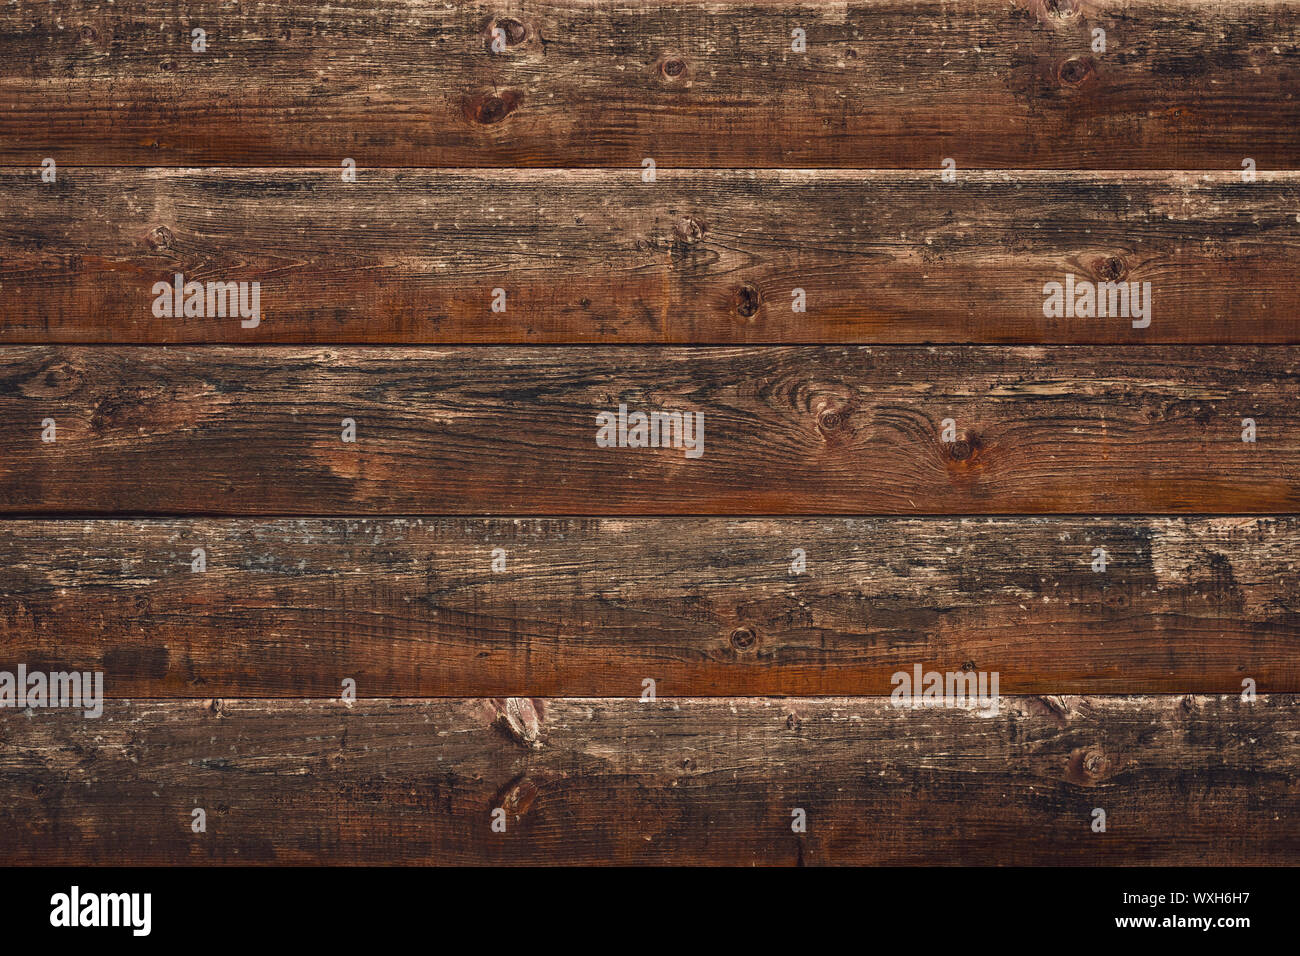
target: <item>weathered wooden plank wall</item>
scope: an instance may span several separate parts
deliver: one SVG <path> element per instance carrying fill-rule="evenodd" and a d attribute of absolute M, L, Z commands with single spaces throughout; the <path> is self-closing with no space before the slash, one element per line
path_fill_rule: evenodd
<path fill-rule="evenodd" d="M 36 166 L 52 153 L 67 164 L 337 166 L 347 156 L 364 166 L 640 166 L 644 158 L 678 167 L 894 167 L 935 169 L 949 156 L 962 168 L 1234 169 L 1248 156 L 1262 167 L 1291 167 L 1300 147 L 1300 8 L 1291 0 L 1205 3 L 1188 0 L 960 0 L 813 2 L 766 0 L 655 3 L 584 1 L 426 4 L 402 0 L 301 0 L 233 6 L 217 0 L 47 3 L 43 0 L 15 0 L 1 9 L 0 163 Z M 193 53 L 193 29 L 206 30 L 207 52 Z M 806 33 L 806 52 L 794 53 L 796 28 Z M 502 30 L 503 50 L 492 52 L 492 27 Z M 1106 30 L 1106 52 L 1095 50 L 1097 28 Z"/>
<path fill-rule="evenodd" d="M 11 658 L 48 671 L 104 671 L 112 697 L 338 696 L 347 677 L 364 697 L 476 696 L 639 696 L 645 677 L 656 681 L 658 696 L 890 694 L 899 670 L 998 672 L 1001 693 L 1240 692 L 1247 677 L 1262 691 L 1300 693 L 1300 517 L 1161 519 L 402 519 L 13 521 L 0 541 L 0 641 Z M 1105 571 L 1096 570 L 1097 547 L 1105 550 Z"/>
<path fill-rule="evenodd" d="M 884 698 L 686 699 L 652 702 L 597 699 L 530 700 L 511 710 L 502 700 L 409 700 L 341 702 L 292 700 L 114 701 L 97 722 L 66 712 L 0 717 L 0 854 L 15 862 L 248 864 L 253 863 L 584 863 L 1188 864 L 1293 862 L 1300 849 L 1297 697 L 1265 696 L 1248 705 L 1233 697 L 1005 698 L 996 717 L 954 710 L 896 709 Z M 207 832 L 190 832 L 193 808 L 207 810 Z M 807 833 L 791 832 L 792 809 L 807 813 Z M 505 810 L 506 832 L 491 832 L 490 813 Z M 1094 809 L 1106 810 L 1106 832 L 1091 831 Z"/>
<path fill-rule="evenodd" d="M 1300 350 L 1219 347 L 977 348 L 772 347 L 762 348 L 381 349 L 13 347 L 0 354 L 0 510 L 8 513 L 371 514 L 669 514 L 1282 512 L 1300 504 Z M 627 409 L 704 416 L 699 458 L 683 435 L 678 447 L 598 447 L 597 414 Z M 1258 441 L 1242 441 L 1243 418 L 1256 421 Z M 356 423 L 356 442 L 344 443 L 345 418 Z"/>
<path fill-rule="evenodd" d="M 0 342 L 421 343 L 840 343 L 844 342 L 1197 343 L 1300 342 L 1300 298 L 1294 277 L 1300 234 L 1300 173 L 1262 173 L 1250 184 L 1237 173 L 966 173 L 946 184 L 937 172 L 669 170 L 647 185 L 632 170 L 368 171 L 349 184 L 334 170 L 62 169 L 55 183 L 41 185 L 34 169 L 0 171 Z M 187 281 L 259 282 L 261 318 L 253 328 L 232 313 L 227 318 L 155 315 L 153 286 L 181 273 Z M 1149 283 L 1147 316 L 1045 317 L 1043 285 L 1069 274 L 1084 282 Z M 504 312 L 492 310 L 495 288 L 504 291 Z"/>
<path fill-rule="evenodd" d="M 936 0 L 422 3 L 400 0 L 234 4 L 212 0 L 11 0 L 0 12 L 0 860 L 15 863 L 719 863 L 1278 864 L 1300 859 L 1300 283 L 1300 5 L 1292 0 Z M 997 715 L 891 706 L 892 674 L 913 668 L 1000 676 Z M 595 415 L 618 409 L 704 413 L 703 450 L 600 447 Z M 3 681 L 18 668 L 104 672 L 105 712 L 10 708 Z M 1046 283 L 1150 282 L 1150 318 L 1045 314 Z M 157 313 L 155 283 L 258 283 L 257 320 Z"/>

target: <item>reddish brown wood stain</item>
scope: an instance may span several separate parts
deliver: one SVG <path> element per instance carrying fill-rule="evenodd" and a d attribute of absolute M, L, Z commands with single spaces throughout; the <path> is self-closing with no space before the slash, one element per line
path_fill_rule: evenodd
<path fill-rule="evenodd" d="M 92 734 L 78 715 L 1 716 L 0 778 L 10 782 L 0 809 L 0 850 L 8 862 L 173 863 L 204 865 L 320 862 L 427 864 L 468 863 L 843 864 L 1035 865 L 1289 863 L 1300 850 L 1294 696 L 1261 697 L 1250 706 L 1233 697 L 1005 698 L 1000 715 L 988 719 L 950 710 L 896 710 L 883 698 L 679 699 L 654 702 L 581 698 L 549 701 L 537 746 L 524 747 L 494 724 L 493 710 L 467 700 L 228 701 L 218 716 L 193 701 L 114 701 Z M 191 834 L 175 802 L 225 808 L 202 839 Z M 1115 822 L 1104 834 L 1089 831 L 1090 812 L 1102 802 Z M 805 835 L 790 832 L 790 806 L 805 807 L 812 824 Z M 494 807 L 508 814 L 505 834 L 488 830 Z"/>
<path fill-rule="evenodd" d="M 0 667 L 104 672 L 105 716 L 0 710 L 0 861 L 21 864 L 1281 864 L 1297 859 L 1300 750 L 1300 319 L 1296 266 L 1300 226 L 1300 8 L 1294 1 L 1093 0 L 610 3 L 598 0 L 433 5 L 384 0 L 256 5 L 158 0 L 14 1 L 0 12 Z M 595 414 L 619 407 L 704 413 L 704 454 L 597 446 Z M 1152 283 L 1152 323 L 1046 315 L 1044 286 L 1069 274 L 1082 281 Z M 263 319 L 154 317 L 151 288 L 179 273 L 195 281 L 259 282 Z M 894 676 L 913 667 L 1001 677 L 995 713 L 892 707 Z M 214 814 L 206 834 L 188 828 L 193 806 Z M 209 52 L 190 50 L 190 25 L 207 29 Z M 808 810 L 808 832 L 791 832 L 794 806 Z M 1091 831 L 1098 805 L 1114 826 Z"/>
<path fill-rule="evenodd" d="M 0 9 L 0 62 L 13 64 L 0 79 L 0 162 L 33 167 L 51 150 L 68 166 L 336 166 L 346 155 L 365 167 L 638 167 L 650 155 L 661 167 L 938 168 L 945 156 L 967 169 L 1234 169 L 1247 154 L 1263 168 L 1288 168 L 1300 147 L 1300 101 L 1292 95 L 1300 47 L 1293 2 L 1205 4 L 1181 0 L 1120 0 L 1071 5 L 983 0 L 908 2 L 865 0 L 818 6 L 779 0 L 622 5 L 586 0 L 546 0 L 508 17 L 499 4 L 468 2 L 430 6 L 383 0 L 325 6 L 306 0 L 232 9 L 214 0 L 187 3 L 183 24 L 169 0 L 50 6 L 42 0 L 19 0 Z M 209 23 L 210 52 L 192 53 L 185 25 Z M 1111 36 L 1107 54 L 1092 53 L 1092 29 L 1101 27 Z M 493 52 L 491 28 L 504 25 L 505 49 Z M 795 28 L 806 31 L 806 52 L 791 50 Z"/>
<path fill-rule="evenodd" d="M 59 183 L 39 189 L 32 171 L 0 170 L 0 343 L 170 343 L 689 343 L 1300 343 L 1300 305 L 1293 268 L 1300 242 L 1300 175 L 1267 172 L 1247 186 L 1237 173 L 962 173 L 959 183 L 944 184 L 937 174 L 893 171 L 662 171 L 652 186 L 630 171 L 362 170 L 356 184 L 343 183 L 337 170 L 114 170 L 77 168 L 61 170 Z M 260 281 L 264 321 L 249 330 L 235 318 L 155 318 L 150 288 L 178 273 L 201 280 Z M 1087 281 L 1152 282 L 1154 306 L 1150 327 L 1136 330 L 1128 318 L 1046 318 L 1043 285 L 1070 272 Z M 495 287 L 508 293 L 506 313 L 489 308 Z M 112 218 L 86 218 L 87 206 L 115 209 Z M 794 312 L 793 290 L 803 289 L 806 312 Z"/>
<path fill-rule="evenodd" d="M 362 696 L 639 696 L 644 678 L 655 678 L 660 696 L 890 694 L 892 675 L 916 662 L 941 671 L 997 671 L 1002 693 L 1240 692 L 1245 675 L 1269 692 L 1300 692 L 1300 627 L 1290 606 L 1299 585 L 1300 518 L 738 519 L 184 519 L 9 522 L 0 547 L 0 634 L 11 658 L 60 670 L 104 670 L 114 697 L 339 696 L 343 676 L 354 678 Z M 530 720 L 496 704 L 501 720 L 516 739 L 528 739 Z M 207 572 L 190 571 L 194 547 L 207 549 Z M 1097 546 L 1109 554 L 1108 574 L 1090 570 Z M 506 551 L 506 571 L 490 574 L 493 547 Z M 792 573 L 794 548 L 805 553 L 806 571 Z"/>
<path fill-rule="evenodd" d="M 432 349 L 310 349 L 15 347 L 0 353 L 0 511 L 11 513 L 244 514 L 856 514 L 1286 512 L 1300 503 L 1300 352 L 1293 348 L 1048 348 Z M 704 455 L 692 460 L 680 448 L 598 448 L 596 414 L 620 405 L 704 413 Z M 1254 417 L 1262 431 L 1255 445 L 1241 441 L 1243 417 Z M 57 421 L 59 440 L 42 442 L 40 421 Z M 341 441 L 343 419 L 356 421 L 357 442 Z M 955 441 L 942 441 L 945 419 L 956 422 Z"/>

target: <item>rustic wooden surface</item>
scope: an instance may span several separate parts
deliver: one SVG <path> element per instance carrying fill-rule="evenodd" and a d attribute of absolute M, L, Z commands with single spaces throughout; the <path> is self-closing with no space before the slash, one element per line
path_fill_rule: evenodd
<path fill-rule="evenodd" d="M 0 856 L 13 863 L 384 863 L 1073 864 L 1293 864 L 1300 849 L 1300 771 L 1294 758 L 1300 732 L 1300 700 L 1292 696 L 1164 698 L 1005 698 L 996 717 L 951 710 L 898 710 L 880 698 L 608 700 L 409 700 L 342 702 L 286 700 L 136 701 L 111 703 L 97 722 L 66 711 L 0 715 Z M 791 810 L 806 810 L 808 833 L 791 832 Z M 206 809 L 207 833 L 191 832 L 191 810 Z M 506 833 L 489 830 L 494 808 L 506 810 Z M 1091 832 L 1092 810 L 1106 810 L 1106 833 Z"/>
<path fill-rule="evenodd" d="M 647 676 L 664 696 L 890 694 L 892 674 L 920 663 L 925 670 L 998 672 L 1001 693 L 1240 692 L 1247 677 L 1263 692 L 1300 692 L 1300 517 L 1165 519 L 414 519 L 8 521 L 0 546 L 0 640 L 6 659 L 46 671 L 103 671 L 110 697 L 337 697 L 347 677 L 364 697 L 531 695 L 637 697 Z M 191 572 L 195 547 L 206 549 L 207 572 Z M 794 548 L 805 552 L 806 572 L 791 574 Z M 1090 567 L 1099 546 L 1109 555 L 1104 574 Z M 491 571 L 494 548 L 505 551 L 505 571 Z"/>
<path fill-rule="evenodd" d="M 0 6 L 0 162 L 35 168 L 50 154 L 67 165 L 297 165 L 337 167 L 346 156 L 365 166 L 638 166 L 649 156 L 662 166 L 936 168 L 948 156 L 963 168 L 1238 169 L 1246 156 L 1268 169 L 1292 166 L 1300 146 L 1300 9 L 1294 2 L 1167 0 L 969 0 L 896 3 L 889 0 L 797 4 L 781 0 L 663 3 L 558 2 L 425 4 L 401 0 L 287 0 L 270 5 L 130 0 L 59 3 L 19 0 Z M 190 31 L 207 30 L 208 52 L 192 53 Z M 501 29 L 508 45 L 499 55 L 490 50 L 492 27 Z M 807 32 L 807 52 L 790 51 L 795 28 Z M 1093 30 L 1107 30 L 1107 52 L 1093 53 Z"/>
<path fill-rule="evenodd" d="M 906 513 L 910 514 L 1288 512 L 1300 505 L 1300 350 L 1292 348 L 1118 347 L 1103 348 L 824 348 L 314 349 L 13 347 L 0 352 L 0 509 L 9 514 L 743 514 Z M 701 411 L 705 417 L 703 456 L 692 460 L 679 448 L 597 448 L 596 414 L 625 402 L 632 408 Z M 1241 441 L 1242 417 L 1257 421 L 1258 442 Z M 340 440 L 344 417 L 356 421 L 357 442 Z M 43 442 L 41 422 L 55 419 L 57 441 Z M 954 420 L 956 442 L 941 442 L 944 419 Z"/>
<path fill-rule="evenodd" d="M 0 711 L 0 861 L 11 863 L 1281 864 L 1300 852 L 1300 429 L 1300 97 L 1300 3 L 1295 0 L 747 0 L 480 2 L 142 0 L 10 0 L 0 23 L 0 669 L 102 670 L 109 700 L 99 721 L 74 710 Z M 998 715 L 890 707 L 891 674 L 913 667 L 999 673 L 1003 701 Z M 704 452 L 596 447 L 596 412 L 630 408 L 705 413 Z M 1152 283 L 1153 320 L 1044 318 L 1042 287 L 1065 277 Z M 263 320 L 154 318 L 152 286 L 180 272 L 189 280 L 260 282 Z M 792 808 L 808 811 L 808 833 L 791 833 Z M 190 831 L 192 808 L 207 809 L 208 832 Z M 356 419 L 357 443 L 340 442 L 341 419 Z M 488 827 L 495 807 L 509 811 L 506 834 Z M 206 548 L 207 571 L 190 572 L 192 548 Z M 190 51 L 192 28 L 207 30 L 208 51 Z M 336 700 L 350 677 L 361 700 Z M 652 677 L 661 699 L 636 699 Z"/>
<path fill-rule="evenodd" d="M 963 173 L 956 184 L 944 184 L 937 172 L 665 171 L 652 186 L 624 170 L 367 170 L 351 185 L 329 170 L 159 170 L 64 168 L 55 184 L 41 186 L 27 171 L 0 171 L 0 342 L 423 343 L 816 343 L 879 342 L 1233 343 L 1300 342 L 1300 297 L 1294 275 L 1300 243 L 1300 174 L 1263 174 L 1247 185 L 1237 173 Z M 259 281 L 264 318 L 256 328 L 242 328 L 239 318 L 155 318 L 153 285 L 180 272 L 190 281 Z M 1154 305 L 1150 326 L 1136 329 L 1129 318 L 1045 318 L 1043 285 L 1070 272 L 1082 280 L 1150 283 Z M 490 311 L 495 288 L 506 290 L 506 312 Z M 804 289 L 807 312 L 792 311 L 794 289 Z"/>

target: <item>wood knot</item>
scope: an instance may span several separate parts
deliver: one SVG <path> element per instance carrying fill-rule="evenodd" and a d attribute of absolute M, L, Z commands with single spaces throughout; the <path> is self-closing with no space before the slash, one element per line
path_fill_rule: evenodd
<path fill-rule="evenodd" d="M 656 73 L 662 82 L 669 85 L 682 86 L 689 84 L 690 72 L 688 65 L 684 59 L 677 55 L 666 55 L 661 57 L 656 66 Z"/>
<path fill-rule="evenodd" d="M 208 715 L 220 718 L 226 716 L 223 699 L 208 699 L 203 701 L 202 706 L 203 711 Z"/>
<path fill-rule="evenodd" d="M 756 643 L 758 638 L 756 633 L 751 627 L 739 627 L 733 630 L 730 635 L 729 640 L 732 647 L 738 650 L 747 650 L 753 647 Z"/>
<path fill-rule="evenodd" d="M 738 314 L 746 318 L 750 318 L 756 315 L 761 307 L 762 299 L 761 294 L 757 288 L 749 284 L 745 284 L 738 288 L 733 295 L 733 307 Z"/>
<path fill-rule="evenodd" d="M 949 467 L 960 470 L 972 469 L 978 467 L 982 453 L 985 449 L 984 443 L 976 433 L 966 432 L 957 436 L 955 441 L 941 443 L 945 460 Z"/>
<path fill-rule="evenodd" d="M 818 415 L 817 426 L 820 431 L 824 433 L 832 433 L 841 430 L 846 424 L 845 414 L 839 411 L 827 410 L 822 412 Z"/>
<path fill-rule="evenodd" d="M 541 747 L 540 737 L 544 708 L 543 702 L 537 699 L 512 697 L 504 699 L 494 699 L 497 714 L 496 725 L 503 729 L 509 737 L 521 746 L 530 749 L 537 749 Z"/>
<path fill-rule="evenodd" d="M 1094 777 L 1104 776 L 1109 771 L 1110 765 L 1109 758 L 1102 752 L 1098 750 L 1090 750 L 1084 753 L 1083 768 L 1086 773 Z"/>
<path fill-rule="evenodd" d="M 1109 282 L 1116 282 L 1126 277 L 1128 273 L 1128 269 L 1124 260 L 1117 256 L 1108 256 L 1097 259 L 1093 265 L 1095 274 L 1099 280 Z"/>
<path fill-rule="evenodd" d="M 80 36 L 83 41 L 94 41 L 97 37 L 97 33 L 91 26 L 87 25 L 80 28 Z"/>
<path fill-rule="evenodd" d="M 1113 768 L 1111 758 L 1103 751 L 1096 746 L 1085 748 L 1077 748 L 1071 752 L 1067 765 L 1066 777 L 1071 782 L 1083 785 L 1090 785 L 1104 779 L 1110 775 Z"/>
<path fill-rule="evenodd" d="M 505 41 L 508 46 L 513 46 L 523 42 L 527 36 L 527 29 L 524 24 L 516 19 L 507 17 L 496 21 L 496 25 L 504 35 Z"/>
<path fill-rule="evenodd" d="M 505 810 L 507 816 L 516 819 L 526 814 L 531 808 L 540 792 L 540 788 L 526 773 L 513 779 L 498 791 L 493 802 L 493 809 L 498 808 Z"/>
<path fill-rule="evenodd" d="M 97 433 L 112 428 L 116 417 L 122 412 L 124 406 L 121 398 L 115 399 L 111 396 L 97 402 L 91 414 L 89 422 L 91 429 Z"/>
<path fill-rule="evenodd" d="M 1040 22 L 1045 22 L 1053 20 L 1067 20 L 1075 18 L 1081 13 L 1083 0 L 1018 0 L 1018 5 L 1029 12 Z"/>
<path fill-rule="evenodd" d="M 686 217 L 679 220 L 674 226 L 674 233 L 677 240 L 682 243 L 689 245 L 697 244 L 703 239 L 706 227 L 704 223 L 692 217 Z"/>
<path fill-rule="evenodd" d="M 512 89 L 498 93 L 487 91 L 466 98 L 464 105 L 464 113 L 470 121 L 483 125 L 492 125 L 500 122 L 517 109 L 522 100 L 522 95 Z"/>
<path fill-rule="evenodd" d="M 823 437 L 830 437 L 849 428 L 849 408 L 823 408 L 816 417 L 816 427 Z"/>
<path fill-rule="evenodd" d="M 1065 60 L 1058 69 L 1057 74 L 1058 79 L 1062 85 L 1078 87 L 1096 75 L 1096 68 L 1095 61 L 1089 56 L 1076 56 Z"/>
<path fill-rule="evenodd" d="M 1072 716 L 1071 706 L 1063 696 L 1054 696 L 1040 695 L 1038 696 L 1025 698 L 1026 712 L 1050 717 L 1061 727 L 1067 726 Z"/>
<path fill-rule="evenodd" d="M 171 230 L 164 225 L 159 225 L 149 232 L 146 237 L 146 241 L 150 248 L 156 251 L 163 251 L 171 249 L 175 241 L 175 237 Z"/>
<path fill-rule="evenodd" d="M 1109 609 L 1125 610 L 1130 606 L 1131 600 L 1127 594 L 1116 589 L 1113 593 L 1108 593 L 1105 598 L 1104 603 Z"/>
<path fill-rule="evenodd" d="M 507 48 L 516 46 L 524 42 L 528 36 L 528 29 L 524 23 L 512 17 L 499 17 L 489 19 L 483 27 L 484 47 L 490 53 L 501 53 L 501 42 Z"/>

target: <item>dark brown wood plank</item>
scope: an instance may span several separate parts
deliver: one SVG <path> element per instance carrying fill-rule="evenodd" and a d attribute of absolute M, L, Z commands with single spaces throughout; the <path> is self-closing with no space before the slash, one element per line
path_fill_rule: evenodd
<path fill-rule="evenodd" d="M 113 702 L 98 721 L 62 711 L 0 715 L 0 855 L 11 863 L 381 863 L 1078 864 L 1292 864 L 1300 850 L 1300 700 L 1265 696 L 1249 703 L 1230 697 L 1006 698 L 993 718 L 952 710 L 898 710 L 881 698 L 495 701 L 487 700 L 301 701 Z M 807 833 L 791 832 L 792 808 L 806 810 Z M 191 832 L 192 809 L 206 809 L 207 832 Z M 505 809 L 506 832 L 491 832 L 491 812 Z M 1092 832 L 1093 809 L 1106 811 L 1106 832 Z"/>
<path fill-rule="evenodd" d="M 109 697 L 339 696 L 346 677 L 366 696 L 635 696 L 650 677 L 664 696 L 890 694 L 898 671 L 997 672 L 1001 693 L 1240 692 L 1247 677 L 1260 692 L 1300 692 L 1300 517 L 1200 519 L 402 519 L 9 521 L 0 537 L 0 667 L 102 672 Z M 1105 572 L 1092 570 L 1097 547 L 1107 552 Z M 193 572 L 194 548 L 204 549 L 205 571 Z"/>
<path fill-rule="evenodd" d="M 739 348 L 401 349 L 14 347 L 0 351 L 0 510 L 12 514 L 606 514 L 916 514 L 1278 512 L 1300 510 L 1300 349 L 1117 346 L 1104 348 Z M 678 438 L 678 447 L 598 447 L 598 414 L 614 414 L 622 403 L 632 412 L 675 412 L 704 424 L 699 458 Z M 1242 442 L 1242 420 L 1256 421 L 1258 442 Z M 356 422 L 357 442 L 342 442 L 344 419 Z"/>
<path fill-rule="evenodd" d="M 0 9 L 0 162 L 36 168 L 46 155 L 71 165 L 316 165 L 337 168 L 345 156 L 364 166 L 638 166 L 649 156 L 662 166 L 927 168 L 951 156 L 961 168 L 1178 168 L 1239 170 L 1245 156 L 1267 169 L 1293 166 L 1300 147 L 1300 7 L 1290 0 L 1204 3 L 1197 0 L 976 0 L 913 2 L 858 0 L 849 3 L 733 2 L 632 3 L 590 2 L 422 4 L 399 0 L 291 0 L 263 6 L 196 0 L 179 9 L 171 0 L 86 0 L 52 5 L 42 0 L 15 0 Z M 192 52 L 191 30 L 207 30 L 207 52 Z M 792 52 L 794 29 L 806 31 L 807 51 Z M 1094 52 L 1094 29 L 1106 30 L 1106 52 Z M 491 51 L 494 26 L 507 41 L 501 53 Z"/>
<path fill-rule="evenodd" d="M 983 343 L 1300 343 L 1300 174 L 1264 174 L 1248 185 L 1235 173 L 964 173 L 958 183 L 944 184 L 934 172 L 667 171 L 651 186 L 628 171 L 366 171 L 354 185 L 328 170 L 117 170 L 63 169 L 57 184 L 42 185 L 24 171 L 0 171 L 0 342 L 209 343 Z M 155 283 L 171 284 L 178 273 L 196 282 L 258 282 L 261 321 L 250 329 L 234 312 L 223 318 L 155 314 Z M 1045 283 L 1065 283 L 1067 273 L 1080 281 L 1149 284 L 1150 322 L 1123 313 L 1105 317 L 1045 316 Z M 503 289 L 505 312 L 492 311 L 494 289 Z"/>

